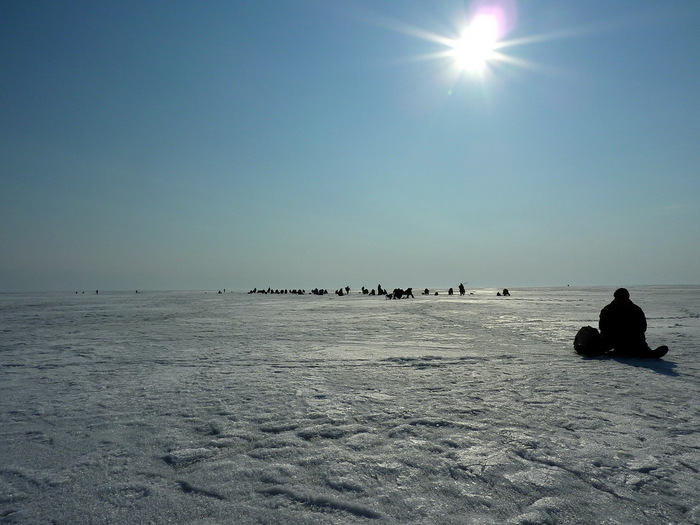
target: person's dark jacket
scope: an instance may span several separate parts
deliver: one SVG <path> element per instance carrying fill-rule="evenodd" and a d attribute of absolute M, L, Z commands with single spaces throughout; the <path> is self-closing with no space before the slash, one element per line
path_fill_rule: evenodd
<path fill-rule="evenodd" d="M 640 347 L 647 348 L 645 337 L 647 323 L 645 315 L 641 308 L 628 299 L 622 300 L 616 299 L 602 309 L 600 313 L 599 326 L 602 337 L 607 346 L 622 351 L 636 349 Z"/>

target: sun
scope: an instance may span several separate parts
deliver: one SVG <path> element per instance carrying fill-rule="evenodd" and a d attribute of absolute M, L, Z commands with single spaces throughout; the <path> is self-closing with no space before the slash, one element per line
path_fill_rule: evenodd
<path fill-rule="evenodd" d="M 489 14 L 480 14 L 475 17 L 463 32 L 460 38 L 452 42 L 452 50 L 451 54 L 457 67 L 463 70 L 478 72 L 483 71 L 489 62 L 495 59 L 497 55 L 496 51 L 501 31 L 497 17 Z"/>

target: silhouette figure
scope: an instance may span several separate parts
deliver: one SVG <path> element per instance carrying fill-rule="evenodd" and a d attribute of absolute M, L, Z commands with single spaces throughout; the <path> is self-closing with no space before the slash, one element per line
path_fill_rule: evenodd
<path fill-rule="evenodd" d="M 614 293 L 614 300 L 600 311 L 599 325 L 602 341 L 602 352 L 612 350 L 615 355 L 630 357 L 660 357 L 668 353 L 668 347 L 662 346 L 653 351 L 646 342 L 645 335 L 647 324 L 646 318 L 642 309 L 631 301 L 629 291 L 624 288 L 619 288 Z"/>

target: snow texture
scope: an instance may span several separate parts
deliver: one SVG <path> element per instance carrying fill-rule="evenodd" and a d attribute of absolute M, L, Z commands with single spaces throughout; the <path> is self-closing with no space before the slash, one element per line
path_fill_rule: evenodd
<path fill-rule="evenodd" d="M 376 523 L 401 524 L 700 524 L 700 415 L 697 401 L 700 382 L 700 287 L 631 287 L 632 299 L 647 313 L 649 345 L 669 344 L 670 352 L 663 360 L 584 358 L 574 353 L 572 340 L 581 325 L 597 325 L 598 311 L 612 299 L 612 288 L 511 289 L 512 297 L 496 297 L 495 290 L 476 290 L 464 297 L 441 295 L 394 301 L 352 293 L 348 296 L 249 295 L 244 293 L 169 292 L 77 294 L 0 294 L 0 523 L 23 524 L 261 524 Z"/>

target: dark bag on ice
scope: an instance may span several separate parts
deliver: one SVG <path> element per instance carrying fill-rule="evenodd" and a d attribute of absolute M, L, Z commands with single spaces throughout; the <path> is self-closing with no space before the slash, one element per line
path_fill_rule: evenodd
<path fill-rule="evenodd" d="M 603 348 L 601 335 L 596 328 L 589 326 L 583 326 L 577 333 L 574 340 L 574 347 L 576 352 L 582 355 L 593 356 L 599 355 L 603 353 Z"/>

